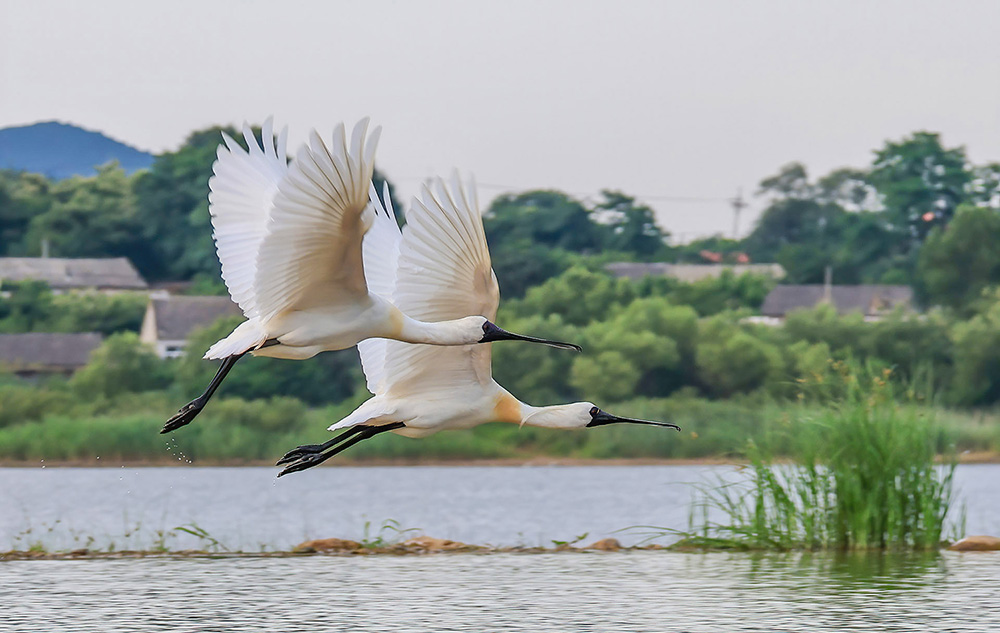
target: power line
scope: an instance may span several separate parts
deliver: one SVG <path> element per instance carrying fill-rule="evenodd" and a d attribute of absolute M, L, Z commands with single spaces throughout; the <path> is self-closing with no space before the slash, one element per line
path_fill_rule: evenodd
<path fill-rule="evenodd" d="M 739 216 L 741 211 L 749 205 L 744 200 L 742 196 L 742 188 L 738 188 L 736 197 L 729 200 L 734 212 L 733 225 L 733 240 L 739 240 Z"/>

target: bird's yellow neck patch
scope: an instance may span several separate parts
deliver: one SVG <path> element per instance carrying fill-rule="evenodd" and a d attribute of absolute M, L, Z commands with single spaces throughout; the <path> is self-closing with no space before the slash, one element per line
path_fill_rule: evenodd
<path fill-rule="evenodd" d="M 389 312 L 390 332 L 390 336 L 396 338 L 397 340 L 402 336 L 404 325 L 404 316 L 402 312 L 393 306 Z"/>
<path fill-rule="evenodd" d="M 493 409 L 493 416 L 496 421 L 520 424 L 522 420 L 522 416 L 521 405 L 519 401 L 508 393 L 501 393 L 496 397 Z"/>

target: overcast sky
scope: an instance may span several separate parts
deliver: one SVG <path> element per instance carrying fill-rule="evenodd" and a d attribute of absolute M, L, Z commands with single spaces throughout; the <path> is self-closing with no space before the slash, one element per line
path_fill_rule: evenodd
<path fill-rule="evenodd" d="M 313 126 L 326 136 L 337 122 L 369 115 L 384 128 L 377 163 L 406 196 L 413 194 L 422 179 L 457 169 L 476 174 L 484 200 L 500 192 L 549 187 L 593 198 L 601 188 L 619 189 L 653 205 L 663 226 L 682 239 L 732 230 L 732 213 L 727 201 L 739 188 L 751 195 L 759 181 L 792 160 L 803 161 L 815 176 L 841 166 L 865 166 L 882 141 L 922 129 L 942 132 L 946 145 L 964 145 L 974 162 L 1000 161 L 1000 3 L 992 0 L 811 2 L 792 0 L 653 2 L 559 0 L 484 2 L 459 1 L 267 2 L 256 0 L 87 1 L 0 0 L 0 127 L 53 119 L 77 124 L 153 152 L 176 149 L 190 131 L 215 124 L 259 122 L 269 115 L 290 127 L 291 145 L 298 145 Z M 740 233 L 749 231 L 761 201 L 752 199 Z"/>

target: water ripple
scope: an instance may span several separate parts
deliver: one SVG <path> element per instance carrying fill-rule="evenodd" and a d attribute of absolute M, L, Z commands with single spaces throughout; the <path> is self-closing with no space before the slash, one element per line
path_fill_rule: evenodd
<path fill-rule="evenodd" d="M 1000 631 L 1000 554 L 938 554 L 923 556 L 872 556 L 634 553 L 446 555 L 421 557 L 319 557 L 290 559 L 21 561 L 0 565 L 0 631 L 108 631 L 135 632 L 180 631 L 395 631 L 673 631 L 698 632 L 739 631 L 888 631 Z"/>

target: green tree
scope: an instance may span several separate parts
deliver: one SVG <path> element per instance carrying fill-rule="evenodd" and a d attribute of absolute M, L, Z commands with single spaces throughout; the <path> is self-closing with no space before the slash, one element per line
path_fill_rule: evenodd
<path fill-rule="evenodd" d="M 484 215 L 485 232 L 489 242 L 493 266 L 497 274 L 503 296 L 509 298 L 520 297 L 529 287 L 537 285 L 569 268 L 574 260 L 573 254 L 601 252 L 610 229 L 595 222 L 586 206 L 561 192 L 537 190 L 518 194 L 505 194 L 495 199 Z"/>
<path fill-rule="evenodd" d="M 149 299 L 145 294 L 128 292 L 109 294 L 94 292 L 58 294 L 52 297 L 52 315 L 46 326 L 49 331 L 64 332 L 100 332 L 106 336 L 121 331 L 139 331 Z"/>
<path fill-rule="evenodd" d="M 694 343 L 697 337 L 697 315 L 690 307 L 671 305 L 665 298 L 650 297 L 636 300 L 607 320 L 590 323 L 583 332 L 583 343 L 588 353 L 620 352 L 636 370 L 632 394 L 654 397 L 662 397 L 689 383 L 689 376 L 693 373 L 695 352 Z M 582 362 L 582 355 L 573 364 Z"/>
<path fill-rule="evenodd" d="M 1000 163 L 993 163 L 972 168 L 972 180 L 966 187 L 967 201 L 978 206 L 986 206 L 996 208 L 1000 205 Z"/>
<path fill-rule="evenodd" d="M 54 183 L 49 190 L 52 205 L 31 219 L 26 237 L 29 244 L 40 244 L 44 239 L 49 242 L 52 255 L 63 257 L 89 257 L 130 256 L 143 250 L 136 223 L 136 208 L 131 179 L 116 162 L 99 167 L 96 176 L 90 178 L 74 177 Z"/>
<path fill-rule="evenodd" d="M 597 273 L 576 265 L 558 276 L 550 278 L 543 283 L 530 289 L 524 299 L 510 302 L 508 309 L 521 316 L 558 314 L 566 324 L 584 325 L 592 321 L 604 319 L 621 307 L 631 302 L 637 296 L 631 283 L 623 279 L 616 279 L 605 273 Z"/>
<path fill-rule="evenodd" d="M 869 332 L 863 353 L 871 359 L 877 359 L 893 370 L 893 375 L 907 384 L 930 380 L 935 388 L 945 389 L 951 378 L 954 348 L 948 333 L 953 321 L 937 310 L 919 316 L 898 309 L 877 322 L 867 324 Z"/>
<path fill-rule="evenodd" d="M 535 244 L 526 238 L 516 240 L 508 240 L 490 245 L 490 254 L 493 268 L 497 276 L 502 296 L 506 299 L 522 297 L 528 289 L 538 285 L 570 268 L 578 258 L 567 251 L 555 248 L 549 248 Z"/>
<path fill-rule="evenodd" d="M 826 267 L 833 267 L 835 281 L 839 283 L 910 283 L 914 266 L 911 235 L 908 226 L 901 227 L 889 214 L 881 212 L 880 197 L 867 172 L 855 169 L 838 169 L 812 183 L 805 167 L 797 162 L 786 166 L 776 175 L 762 180 L 758 193 L 771 199 L 754 229 L 744 242 L 745 251 L 756 261 L 774 261 L 781 264 L 787 272 L 785 281 L 791 283 L 822 283 Z"/>
<path fill-rule="evenodd" d="M 736 240 L 718 235 L 699 239 L 672 248 L 671 252 L 675 255 L 675 261 L 679 263 L 692 263 L 703 264 L 707 262 L 703 255 L 705 251 L 721 254 L 726 261 L 733 263 L 736 255 L 745 251 L 745 244 L 743 240 Z"/>
<path fill-rule="evenodd" d="M 864 170 L 849 168 L 840 168 L 819 179 L 815 186 L 814 200 L 821 203 L 837 205 L 849 212 L 878 211 L 880 207 L 877 190 L 870 181 L 868 173 Z"/>
<path fill-rule="evenodd" d="M 307 361 L 295 361 L 249 356 L 236 365 L 220 388 L 220 395 L 254 399 L 284 396 L 297 398 L 311 405 L 338 403 L 365 387 L 356 348 L 332 352 L 325 352 Z M 199 394 L 207 386 L 218 367 L 218 363 L 202 360 L 202 354 L 216 341 L 229 334 L 236 325 L 242 321 L 242 317 L 228 317 L 193 333 L 188 342 L 185 355 L 174 363 L 176 382 L 184 394 Z"/>
<path fill-rule="evenodd" d="M 509 241 L 526 240 L 531 243 L 576 252 L 597 252 L 603 248 L 608 229 L 592 220 L 590 211 L 581 203 L 561 192 L 550 190 L 538 190 L 517 194 L 504 194 L 495 199 L 484 216 L 484 223 L 491 247 Z"/>
<path fill-rule="evenodd" d="M 9 333 L 18 333 L 42 330 L 44 325 L 49 322 L 53 314 L 53 296 L 47 283 L 40 281 L 24 281 L 20 282 L 0 282 L 0 332 Z"/>
<path fill-rule="evenodd" d="M 501 345 L 492 345 L 493 369 L 495 379 L 520 399 L 534 405 L 547 405 L 577 400 L 577 392 L 569 383 L 572 364 L 578 354 L 564 353 L 542 345 Z M 581 341 L 579 330 L 567 324 L 556 314 L 547 315 L 537 314 L 519 318 L 504 308 L 497 320 L 504 327 L 512 331 L 528 333 L 553 340 Z"/>
<path fill-rule="evenodd" d="M 640 372 L 633 362 L 622 353 L 614 350 L 606 350 L 590 356 L 577 358 L 572 365 L 571 383 L 583 397 L 595 402 L 617 402 L 632 397 L 635 393 Z"/>
<path fill-rule="evenodd" d="M 965 200 L 966 188 L 972 181 L 971 169 L 963 147 L 947 149 L 942 145 L 939 134 L 921 131 L 898 141 L 889 141 L 877 152 L 869 176 L 871 183 L 877 188 L 892 224 L 907 228 L 916 239 L 923 240 L 932 228 L 948 223 L 959 204 Z"/>
<path fill-rule="evenodd" d="M 745 247 L 749 255 L 756 261 L 778 261 L 784 265 L 792 283 L 811 283 L 817 277 L 822 280 L 823 268 L 832 263 L 835 251 L 841 242 L 843 221 L 846 212 L 836 204 L 824 204 L 809 200 L 790 198 L 776 201 L 764 210 L 752 232 L 745 240 Z M 805 252 L 797 252 L 797 257 L 788 257 L 799 248 Z M 780 262 L 783 257 L 786 261 Z"/>
<path fill-rule="evenodd" d="M 938 227 L 931 232 L 920 252 L 918 267 L 918 288 L 925 302 L 932 305 L 941 305 L 967 312 L 981 296 L 984 289 L 1000 282 L 1000 214 L 994 209 L 963 205 L 958 209 L 952 222 L 946 227 Z"/>
<path fill-rule="evenodd" d="M 710 316 L 726 310 L 736 310 L 742 308 L 756 309 L 760 307 L 767 295 L 776 283 L 771 277 L 749 273 L 737 275 L 726 269 L 717 277 L 709 277 L 690 283 L 677 283 L 664 295 L 672 304 L 690 306 L 701 316 Z"/>
<path fill-rule="evenodd" d="M 817 197 L 818 189 L 815 185 L 809 182 L 808 170 L 802 163 L 794 162 L 782 166 L 777 174 L 763 179 L 759 185 L 757 195 L 765 195 L 780 200 L 813 200 Z"/>
<path fill-rule="evenodd" d="M 71 385 L 76 392 L 89 398 L 96 396 L 113 397 L 129 392 L 140 392 L 164 388 L 169 382 L 169 374 L 163 361 L 157 357 L 153 349 L 140 341 L 137 334 L 133 332 L 120 332 L 109 337 L 93 352 L 87 365 L 76 373 L 71 380 Z"/>
<path fill-rule="evenodd" d="M 610 229 L 605 245 L 606 249 L 633 254 L 643 259 L 650 259 L 666 255 L 667 249 L 665 241 L 669 234 L 665 232 L 657 225 L 652 209 L 645 205 L 636 204 L 635 198 L 616 191 L 602 190 L 601 195 L 603 199 L 594 207 L 600 221 Z"/>
<path fill-rule="evenodd" d="M 220 266 L 215 253 L 208 209 L 208 183 L 223 131 L 246 147 L 241 134 L 231 127 L 213 127 L 192 133 L 178 150 L 157 156 L 151 168 L 138 174 L 135 187 L 139 210 L 138 217 L 142 233 L 150 245 L 148 251 L 132 261 L 146 277 L 152 279 L 187 279 L 199 272 L 219 277 Z M 259 139 L 259 128 L 253 131 Z"/>
<path fill-rule="evenodd" d="M 696 352 L 697 374 L 703 390 L 716 397 L 728 397 L 762 388 L 784 372 L 785 362 L 778 348 L 772 344 L 759 339 L 722 317 L 713 317 L 704 322 L 699 330 Z"/>
<path fill-rule="evenodd" d="M 832 306 L 824 304 L 812 309 L 796 310 L 787 315 L 782 333 L 791 341 L 805 341 L 811 343 L 825 343 L 832 352 L 834 358 L 842 360 L 852 355 L 865 356 L 869 350 L 869 334 L 871 330 L 861 314 L 857 312 L 841 316 Z"/>
<path fill-rule="evenodd" d="M 32 219 L 46 213 L 52 204 L 51 188 L 52 183 L 43 175 L 9 170 L 0 170 L 0 256 L 21 256 L 36 255 L 40 253 L 41 243 L 30 243 L 27 234 Z"/>
<path fill-rule="evenodd" d="M 950 333 L 954 344 L 954 370 L 951 393 L 952 400 L 957 404 L 966 406 L 987 405 L 1000 401 L 1000 297 L 994 295 L 992 302 L 980 313 L 969 320 L 955 323 Z"/>

